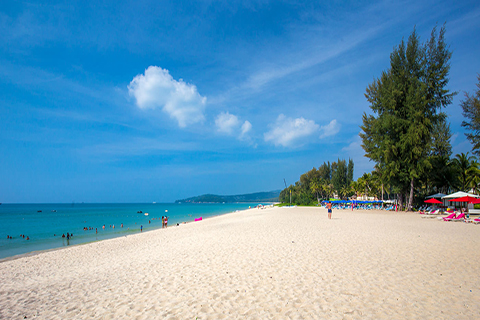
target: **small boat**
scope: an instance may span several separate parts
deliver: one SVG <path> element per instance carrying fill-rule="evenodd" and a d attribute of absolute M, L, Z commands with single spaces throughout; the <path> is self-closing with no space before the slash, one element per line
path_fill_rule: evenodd
<path fill-rule="evenodd" d="M 57 212 L 57 210 L 51 210 L 51 212 Z"/>
<path fill-rule="evenodd" d="M 37 210 L 37 213 L 41 213 L 43 211 L 41 210 Z"/>
<path fill-rule="evenodd" d="M 144 213 L 141 211 L 137 211 L 137 213 Z"/>
<path fill-rule="evenodd" d="M 146 216 L 147 216 L 150 214 L 148 213 L 143 214 Z"/>

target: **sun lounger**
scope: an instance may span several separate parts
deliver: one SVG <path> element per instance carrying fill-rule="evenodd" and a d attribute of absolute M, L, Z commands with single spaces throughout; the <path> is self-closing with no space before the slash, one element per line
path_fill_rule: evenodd
<path fill-rule="evenodd" d="M 464 221 L 465 215 L 466 214 L 462 213 L 460 215 L 455 218 L 452 218 L 444 221 Z"/>
<path fill-rule="evenodd" d="M 456 214 L 454 213 L 450 214 L 449 216 L 445 217 L 443 217 L 443 220 L 446 221 L 450 221 L 452 219 L 456 218 Z"/>

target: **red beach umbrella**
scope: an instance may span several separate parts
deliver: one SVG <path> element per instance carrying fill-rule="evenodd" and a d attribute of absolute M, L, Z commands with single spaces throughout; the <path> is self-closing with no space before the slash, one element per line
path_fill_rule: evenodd
<path fill-rule="evenodd" d="M 443 202 L 436 199 L 433 198 L 429 199 L 423 202 L 427 203 L 438 204 L 443 204 L 441 203 Z"/>
<path fill-rule="evenodd" d="M 463 197 L 458 198 L 454 199 L 448 201 L 453 202 L 464 202 L 471 203 L 473 201 L 478 199 L 473 197 L 467 196 L 465 196 Z"/>
<path fill-rule="evenodd" d="M 472 204 L 480 204 L 480 198 L 478 198 L 476 199 L 471 201 Z"/>

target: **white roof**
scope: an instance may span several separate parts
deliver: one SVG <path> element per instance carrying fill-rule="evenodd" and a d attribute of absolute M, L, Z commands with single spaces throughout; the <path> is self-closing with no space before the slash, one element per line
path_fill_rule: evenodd
<path fill-rule="evenodd" d="M 428 198 L 426 199 L 433 198 L 441 198 L 446 196 L 447 195 L 442 193 L 439 193 L 431 195 L 425 198 Z"/>
<path fill-rule="evenodd" d="M 473 194 L 460 191 L 449 195 L 442 197 L 442 199 L 451 199 L 458 198 L 462 197 L 467 196 L 478 198 L 480 197 L 480 196 Z"/>

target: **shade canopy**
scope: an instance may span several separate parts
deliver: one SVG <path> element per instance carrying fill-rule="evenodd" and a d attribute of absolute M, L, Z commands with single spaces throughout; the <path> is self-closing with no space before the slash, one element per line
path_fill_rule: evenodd
<path fill-rule="evenodd" d="M 423 202 L 427 203 L 438 204 L 443 204 L 441 203 L 443 202 L 436 199 L 432 198 Z"/>
<path fill-rule="evenodd" d="M 450 194 L 446 196 L 442 197 L 442 199 L 453 199 L 462 197 L 467 196 L 473 197 L 474 198 L 478 198 L 479 196 L 472 194 L 460 191 L 452 194 Z"/>
<path fill-rule="evenodd" d="M 425 198 L 428 198 L 426 199 L 435 198 L 442 198 L 446 196 L 446 194 L 441 193 L 438 193 L 431 195 Z"/>
<path fill-rule="evenodd" d="M 477 198 L 473 197 L 467 195 L 467 196 L 462 197 L 449 200 L 451 202 L 464 202 L 471 203 L 473 201 L 477 200 Z"/>

